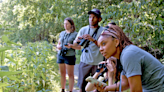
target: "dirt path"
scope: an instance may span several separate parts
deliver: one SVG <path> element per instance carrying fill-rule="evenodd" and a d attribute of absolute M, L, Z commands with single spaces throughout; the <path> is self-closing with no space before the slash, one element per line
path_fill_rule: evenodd
<path fill-rule="evenodd" d="M 74 72 L 75 82 L 73 90 L 73 92 L 79 92 L 79 88 L 77 86 L 78 74 L 79 70 L 78 69 L 79 64 L 76 64 L 74 67 Z M 67 79 L 66 88 L 66 92 L 70 92 L 68 90 L 68 76 L 67 74 Z M 90 92 L 94 92 L 92 91 L 87 91 Z"/>

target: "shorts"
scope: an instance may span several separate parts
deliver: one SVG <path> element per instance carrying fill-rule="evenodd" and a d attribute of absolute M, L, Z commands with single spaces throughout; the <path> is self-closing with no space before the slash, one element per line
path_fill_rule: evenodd
<path fill-rule="evenodd" d="M 84 80 L 89 76 L 93 76 L 95 73 L 97 69 L 97 65 L 91 65 L 81 62 L 80 61 L 79 68 L 79 73 L 77 86 L 81 89 L 82 89 L 82 92 L 85 92 L 85 86 L 86 86 L 88 82 Z"/>
<path fill-rule="evenodd" d="M 62 56 L 58 54 L 57 57 L 57 63 L 59 64 L 63 64 L 64 63 L 70 65 L 75 65 L 76 58 L 74 54 L 74 56 Z"/>

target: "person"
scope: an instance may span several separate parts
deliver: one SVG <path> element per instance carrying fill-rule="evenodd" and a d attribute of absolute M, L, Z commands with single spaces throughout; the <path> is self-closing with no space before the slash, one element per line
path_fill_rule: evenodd
<path fill-rule="evenodd" d="M 76 59 L 75 56 L 75 49 L 69 45 L 72 44 L 75 38 L 76 38 L 77 32 L 75 31 L 75 27 L 74 23 L 72 19 L 68 17 L 64 19 L 64 25 L 65 31 L 62 31 L 59 36 L 58 44 L 57 45 L 57 49 L 59 50 L 58 52 L 57 59 L 57 63 L 58 63 L 61 76 L 60 80 L 61 84 L 62 92 L 65 92 L 66 78 L 66 71 L 67 71 L 69 78 L 69 91 L 72 92 L 74 84 L 74 67 Z"/>
<path fill-rule="evenodd" d="M 115 75 L 116 77 L 116 68 L 115 64 L 117 61 L 118 60 L 114 57 L 111 57 L 106 60 L 108 61 L 104 61 L 100 62 L 97 70 L 100 70 L 96 72 L 93 76 L 93 78 L 106 83 L 109 85 L 112 85 L 114 81 L 115 79 L 116 81 Z M 94 89 L 94 92 L 97 92 L 97 90 L 95 90 L 96 88 L 93 83 L 88 82 L 86 87 L 85 88 L 86 91 L 93 91 Z M 102 67 L 102 64 L 106 65 L 104 66 L 106 67 Z M 106 70 L 107 68 L 107 72 Z"/>
<path fill-rule="evenodd" d="M 107 74 L 106 75 L 105 77 L 103 74 L 104 78 L 103 82 L 107 82 L 109 85 L 113 84 L 113 80 L 117 81 L 116 80 L 116 77 L 114 80 L 114 78 L 116 74 L 114 74 L 116 70 L 115 67 L 116 69 L 116 65 L 113 64 L 113 62 L 116 62 L 116 58 L 115 57 L 111 57 L 109 58 L 105 61 L 100 62 L 97 70 L 98 70 L 100 71 L 96 71 L 96 72 L 93 76 L 93 78 L 98 79 L 98 80 L 102 78 L 101 77 L 100 75 L 103 75 L 101 73 Z M 92 91 L 94 90 L 96 91 L 95 92 L 98 90 L 95 90 L 97 88 L 93 86 L 95 85 L 93 84 L 89 82 L 88 82 L 85 88 L 86 91 Z M 105 70 L 105 68 L 100 68 L 99 66 L 103 64 L 107 63 L 109 65 L 107 66 L 106 67 L 108 71 Z M 107 26 L 104 27 L 107 28 L 108 28 L 112 25 L 116 25 L 116 23 L 114 22 L 110 22 L 110 24 L 109 22 Z M 108 77 L 109 76 L 111 77 Z"/>
<path fill-rule="evenodd" d="M 121 63 L 120 66 L 122 65 L 122 69 L 120 81 L 115 84 L 108 86 L 104 87 L 100 86 L 97 84 L 95 84 L 95 87 L 100 91 L 122 91 L 127 89 L 130 88 L 130 92 L 164 92 L 164 67 L 161 63 L 161 62 L 157 60 L 154 56 L 138 47 L 134 45 L 124 33 L 120 27 L 116 25 L 111 25 L 110 27 L 101 34 L 98 40 L 98 46 L 100 46 L 100 49 L 99 49 L 102 55 L 106 58 L 108 58 L 112 56 L 118 59 L 119 59 L 117 63 L 119 62 Z"/>
<path fill-rule="evenodd" d="M 112 22 L 108 23 L 109 24 L 105 27 L 108 28 L 112 25 L 116 25 L 116 23 L 115 22 Z"/>
<path fill-rule="evenodd" d="M 87 83 L 85 80 L 89 75 L 93 75 L 96 71 L 98 63 L 102 61 L 103 59 L 103 57 L 99 51 L 99 47 L 97 45 L 97 40 L 104 28 L 104 27 L 99 26 L 98 23 L 102 20 L 101 15 L 101 14 L 100 10 L 95 8 L 88 12 L 89 16 L 89 25 L 81 28 L 79 31 L 77 36 L 75 40 L 74 41 L 73 47 L 74 45 L 74 47 L 79 46 L 83 46 L 82 55 L 81 53 L 79 68 L 78 82 L 77 85 L 80 89 L 80 92 L 85 92 L 85 87 Z M 80 43 L 84 42 L 84 45 L 80 44 Z"/>

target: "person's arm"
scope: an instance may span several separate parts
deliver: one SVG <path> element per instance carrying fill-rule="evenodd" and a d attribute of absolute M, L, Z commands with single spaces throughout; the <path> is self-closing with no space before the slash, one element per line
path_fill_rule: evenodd
<path fill-rule="evenodd" d="M 120 76 L 122 77 L 121 87 L 122 91 L 123 91 L 129 88 L 129 85 L 127 77 L 124 75 Z M 120 82 L 117 82 L 117 84 L 114 84 L 110 86 L 106 86 L 104 90 L 107 91 L 116 91 L 114 90 L 119 91 L 119 88 Z"/>
<path fill-rule="evenodd" d="M 125 90 L 127 90 L 130 86 L 130 92 L 142 92 L 142 87 L 141 76 L 139 75 L 133 76 L 128 78 L 124 75 L 122 75 L 122 82 L 121 83 L 122 91 Z M 113 90 L 119 91 L 119 87 L 120 81 L 119 83 L 118 81 L 117 86 L 116 88 L 116 84 L 115 84 L 111 86 L 107 86 L 105 89 L 105 91 L 115 91 Z"/>
<path fill-rule="evenodd" d="M 72 45 L 71 43 L 71 48 L 79 50 L 81 50 L 81 46 L 78 44 L 76 43 L 81 41 L 77 38 L 79 38 L 78 36 L 74 41 Z"/>
<path fill-rule="evenodd" d="M 97 44 L 97 40 L 96 40 L 91 36 L 88 34 L 84 35 L 83 34 L 83 38 L 93 42 L 94 44 L 95 42 L 95 45 L 99 46 Z"/>
<path fill-rule="evenodd" d="M 142 92 L 142 88 L 141 75 L 138 75 L 130 77 L 128 79 L 130 87 L 130 92 Z"/>
<path fill-rule="evenodd" d="M 97 88 L 93 85 L 95 84 L 93 84 L 89 82 L 88 82 L 85 88 L 86 91 L 93 91 L 93 90 Z M 97 79 L 101 72 L 96 72 L 93 76 L 93 78 Z"/>
<path fill-rule="evenodd" d="M 109 73 L 108 74 L 108 85 L 112 85 L 113 83 L 113 82 L 114 78 L 113 80 L 114 75 Z"/>
<path fill-rule="evenodd" d="M 60 46 L 61 43 L 59 38 L 57 45 L 57 49 L 60 50 L 63 48 Z"/>
<path fill-rule="evenodd" d="M 141 62 L 143 61 L 140 61 L 144 59 L 143 58 L 138 52 L 139 51 L 129 50 L 127 51 L 125 51 L 123 55 L 122 53 L 122 58 L 120 58 L 122 65 L 124 68 L 125 73 L 126 71 L 126 75 L 128 78 L 129 85 L 131 92 L 142 92 L 142 80 L 141 82 L 142 69 L 143 69 L 141 65 L 142 64 Z"/>
<path fill-rule="evenodd" d="M 73 44 L 69 44 L 69 42 L 67 47 L 66 45 L 67 49 L 69 45 L 69 48 L 80 50 L 81 50 L 81 46 L 79 45 L 75 42 Z"/>
<path fill-rule="evenodd" d="M 98 84 L 95 85 L 97 89 L 98 90 L 103 92 L 106 91 L 119 91 L 119 86 L 120 82 L 116 82 L 118 83 L 108 86 L 107 85 L 104 89 L 103 87 L 98 85 Z M 124 75 L 120 76 L 122 77 L 121 87 L 123 88 L 121 88 L 122 90 L 123 91 L 129 88 L 129 85 L 127 77 Z"/>
<path fill-rule="evenodd" d="M 95 84 L 93 84 L 89 82 L 88 82 L 85 88 L 86 91 L 93 91 L 93 90 L 97 88 L 93 85 Z M 96 72 L 93 76 L 93 78 L 97 79 L 100 74 L 104 71 L 104 68 L 101 68 L 99 72 Z M 106 61 L 103 61 L 98 64 L 101 64 L 106 63 Z M 99 70 L 99 65 L 98 68 Z"/>
<path fill-rule="evenodd" d="M 64 46 L 69 49 L 70 48 L 80 50 L 81 48 L 81 46 L 80 45 L 76 45 L 68 43 L 66 43 L 68 44 Z"/>
<path fill-rule="evenodd" d="M 92 42 L 95 43 L 98 47 L 97 40 L 94 39 Z"/>

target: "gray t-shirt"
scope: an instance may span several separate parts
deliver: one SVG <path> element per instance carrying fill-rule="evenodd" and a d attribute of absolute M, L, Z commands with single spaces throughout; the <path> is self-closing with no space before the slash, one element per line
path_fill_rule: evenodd
<path fill-rule="evenodd" d="M 73 42 L 75 39 L 77 35 L 77 31 L 76 33 L 75 31 L 71 33 L 67 33 L 66 31 L 62 31 L 59 36 L 61 44 L 59 45 L 63 48 L 66 48 L 67 50 L 67 54 L 64 56 L 74 56 L 75 54 L 75 50 L 71 48 L 69 49 L 64 46 L 64 44 L 68 43 L 73 44 Z M 58 55 L 61 51 L 60 49 L 58 52 Z M 63 46 L 62 47 L 62 45 L 63 45 Z"/>
<path fill-rule="evenodd" d="M 99 48 L 95 43 L 91 42 L 90 42 L 88 47 L 84 49 L 88 51 L 87 52 L 83 51 L 81 55 L 80 61 L 87 64 L 94 65 L 99 65 L 97 64 L 103 60 L 103 57 L 101 53 L 99 52 Z M 92 33 L 93 35 L 94 33 L 97 28 L 90 28 L 90 32 L 89 30 L 89 26 L 84 26 L 86 27 L 82 27 L 78 33 L 77 37 L 80 36 L 85 35 L 83 34 L 88 34 L 89 33 L 92 37 Z M 103 27 L 100 27 L 97 32 L 97 34 L 95 38 L 93 39 L 98 40 L 98 36 L 99 37 L 101 33 L 104 29 Z M 85 42 L 84 47 L 86 44 Z"/>
<path fill-rule="evenodd" d="M 120 60 L 123 67 L 123 73 L 121 73 L 127 77 L 127 78 L 130 77 L 137 75 L 141 75 L 141 78 L 143 90 L 145 92 L 164 92 L 164 67 L 161 63 L 160 61 L 159 61 L 153 56 L 149 53 L 145 51 L 134 45 L 129 45 L 124 48 L 121 54 Z"/>

